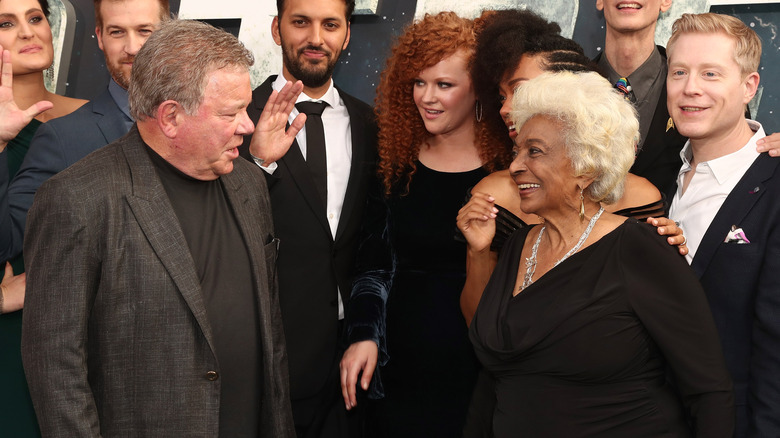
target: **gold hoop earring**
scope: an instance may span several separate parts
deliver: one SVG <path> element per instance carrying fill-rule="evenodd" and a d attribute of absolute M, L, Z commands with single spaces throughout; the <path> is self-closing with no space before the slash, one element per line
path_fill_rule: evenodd
<path fill-rule="evenodd" d="M 478 99 L 475 104 L 475 112 L 476 120 L 477 122 L 481 122 L 483 118 L 483 108 L 480 101 Z"/>

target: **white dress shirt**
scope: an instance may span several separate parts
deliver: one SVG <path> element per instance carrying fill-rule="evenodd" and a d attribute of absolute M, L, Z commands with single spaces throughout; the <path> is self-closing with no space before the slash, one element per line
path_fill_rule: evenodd
<path fill-rule="evenodd" d="M 313 101 L 325 101 L 328 105 L 321 115 L 326 145 L 327 189 L 327 196 L 326 215 L 330 228 L 332 238 L 335 238 L 341 214 L 350 173 L 352 153 L 350 118 L 346 107 L 331 79 L 328 90 L 320 99 L 313 99 L 302 92 L 296 102 Z M 305 160 L 307 155 L 306 129 L 304 126 L 296 136 L 296 142 Z M 274 90 L 280 91 L 287 81 L 281 72 L 271 86 Z M 339 316 L 340 321 L 344 316 L 344 309 L 340 292 L 338 296 Z M 273 174 L 277 167 L 277 163 L 272 163 L 268 166 L 259 166 L 267 172 Z M 290 124 L 300 112 L 294 107 L 287 120 Z"/>
<path fill-rule="evenodd" d="M 683 163 L 677 179 L 677 189 L 671 204 L 669 217 L 679 223 L 686 237 L 689 252 L 686 258 L 690 265 L 706 231 L 725 200 L 759 155 L 756 149 L 756 141 L 766 135 L 760 123 L 747 120 L 754 133 L 750 140 L 739 151 L 708 161 L 698 163 L 695 172 L 683 194 L 684 175 L 692 170 L 691 162 L 693 158 L 689 140 L 680 153 Z"/>

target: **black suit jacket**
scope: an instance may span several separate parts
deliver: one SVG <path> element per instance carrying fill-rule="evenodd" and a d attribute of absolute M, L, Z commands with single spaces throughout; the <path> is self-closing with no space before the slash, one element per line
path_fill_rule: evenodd
<path fill-rule="evenodd" d="M 666 78 L 664 78 L 663 86 L 648 133 L 632 167 L 629 172 L 647 179 L 652 183 L 663 193 L 667 193 L 675 183 L 682 163 L 679 154 L 687 139 L 675 129 L 666 130 L 669 116 L 667 105 Z M 667 58 L 665 48 L 658 46 L 657 47 L 665 62 Z M 593 60 L 598 62 L 603 52 Z"/>
<path fill-rule="evenodd" d="M 736 437 L 780 437 L 780 159 L 771 157 L 764 153 L 759 156 L 724 202 L 708 228 L 691 264 L 703 285 L 720 335 L 727 366 L 733 379 L 737 414 Z M 745 244 L 723 242 L 732 225 L 742 228 L 751 243 Z"/>
<path fill-rule="evenodd" d="M 352 141 L 352 163 L 347 189 L 336 236 L 332 236 L 322 203 L 307 165 L 295 141 L 285 156 L 277 161 L 278 167 L 272 175 L 266 174 L 270 193 L 276 234 L 280 241 L 279 259 L 277 264 L 282 314 L 289 356 L 291 395 L 293 400 L 314 396 L 323 388 L 340 349 L 337 290 L 341 293 L 342 300 L 346 309 L 353 277 L 358 237 L 369 183 L 374 177 L 376 158 L 376 127 L 372 107 L 338 89 L 339 94 L 349 112 Z M 276 76 L 271 76 L 253 92 L 253 98 L 248 110 L 250 118 L 256 123 L 269 96 Z M 240 150 L 242 155 L 251 160 L 248 149 L 251 136 L 247 136 Z"/>

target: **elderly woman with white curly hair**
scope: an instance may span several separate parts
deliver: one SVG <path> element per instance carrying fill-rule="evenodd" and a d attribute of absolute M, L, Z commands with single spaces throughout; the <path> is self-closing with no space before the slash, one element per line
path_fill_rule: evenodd
<path fill-rule="evenodd" d="M 597 73 L 564 73 L 545 74 L 520 86 L 513 99 L 511 117 L 519 129 L 510 170 L 522 198 L 521 209 L 544 219 L 540 225 L 518 229 L 506 242 L 474 316 L 470 334 L 479 359 L 495 379 L 494 436 L 572 437 L 607 436 L 731 437 L 734 419 L 732 384 L 726 370 L 718 338 L 704 292 L 684 259 L 650 225 L 605 212 L 603 206 L 620 198 L 626 175 L 633 161 L 638 125 L 634 109 Z M 471 251 L 488 251 L 495 225 L 474 216 L 458 218 Z"/>

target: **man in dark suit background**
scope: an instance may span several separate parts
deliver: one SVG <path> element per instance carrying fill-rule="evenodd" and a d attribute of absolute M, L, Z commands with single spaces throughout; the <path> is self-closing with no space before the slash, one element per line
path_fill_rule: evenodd
<path fill-rule="evenodd" d="M 321 115 L 324 138 L 317 141 L 312 138 L 311 116 L 290 149 L 274 149 L 258 141 L 258 136 L 245 139 L 242 154 L 266 170 L 276 232 L 280 240 L 278 267 L 281 306 L 289 357 L 291 394 L 296 429 L 299 437 L 339 437 L 347 435 L 348 422 L 354 422 L 353 413 L 348 416 L 340 394 L 338 362 L 342 351 L 340 343 L 341 322 L 351 288 L 357 242 L 369 180 L 374 176 L 376 130 L 372 108 L 333 85 L 332 72 L 341 53 L 349 44 L 351 15 L 355 5 L 354 0 L 277 0 L 277 13 L 271 28 L 274 40 L 283 50 L 283 68 L 280 75 L 270 77 L 255 90 L 248 112 L 253 121 L 257 120 L 269 96 L 289 81 L 301 81 L 304 89 L 297 102 L 313 101 L 326 103 Z M 297 108 L 288 118 L 292 124 L 298 114 Z"/>
<path fill-rule="evenodd" d="M 626 78 L 631 87 L 632 99 L 640 119 L 640 141 L 636 160 L 630 172 L 648 179 L 663 193 L 667 194 L 672 190 L 681 163 L 679 153 L 687 139 L 674 126 L 667 107 L 666 78 L 667 74 L 667 54 L 665 48 L 655 44 L 655 33 L 659 16 L 671 8 L 673 0 L 639 0 L 631 2 L 620 0 L 596 0 L 596 8 L 603 11 L 606 24 L 606 36 L 603 51 L 595 59 L 600 69 L 614 85 L 621 78 Z M 759 141 L 757 147 L 758 152 L 769 151 L 774 155 L 780 154 L 780 134 L 775 133 Z"/>
<path fill-rule="evenodd" d="M 0 260 L 16 257 L 21 251 L 27 212 L 32 204 L 35 193 L 43 182 L 93 151 L 114 141 L 128 132 L 133 123 L 127 101 L 127 93 L 133 59 L 146 40 L 165 18 L 170 17 L 169 0 L 95 0 L 95 32 L 99 48 L 103 51 L 107 68 L 111 77 L 107 90 L 71 114 L 51 121 L 40 126 L 31 142 L 29 150 L 15 178 L 11 183 L 7 192 L 0 193 Z"/>
<path fill-rule="evenodd" d="M 686 140 L 678 131 L 667 127 L 669 119 L 666 102 L 666 82 L 667 62 L 665 48 L 656 45 L 654 40 L 657 21 L 660 14 L 667 11 L 672 6 L 672 0 L 639 0 L 635 2 L 627 2 L 620 0 L 596 0 L 596 8 L 603 11 L 606 24 L 606 36 L 603 50 L 595 60 L 609 81 L 614 84 L 621 78 L 626 78 L 632 89 L 632 101 L 638 113 L 640 122 L 640 139 L 638 155 L 630 172 L 648 179 L 663 193 L 667 193 L 673 183 L 680 165 L 679 152 Z"/>
<path fill-rule="evenodd" d="M 669 70 L 667 84 L 669 111 L 680 133 L 691 138 L 681 152 L 683 164 L 680 170 L 669 216 L 679 222 L 687 237 L 689 250 L 687 259 L 702 282 L 720 335 L 727 366 L 734 382 L 737 413 L 735 437 L 780 437 L 780 226 L 780 159 L 756 152 L 756 142 L 765 135 L 760 123 L 744 119 L 744 105 L 755 95 L 759 82 L 758 68 L 761 54 L 761 42 L 755 32 L 734 17 L 716 14 L 686 15 L 676 21 L 668 44 Z"/>
<path fill-rule="evenodd" d="M 289 398 L 287 363 L 275 275 L 277 247 L 264 175 L 256 166 L 238 158 L 238 147 L 254 127 L 245 110 L 251 101 L 250 69 L 253 55 L 232 35 L 199 22 L 174 20 L 162 23 L 137 55 L 129 90 L 131 114 L 137 122 L 128 134 L 49 179 L 39 189 L 29 215 L 24 251 L 28 259 L 28 288 L 23 324 L 22 353 L 30 390 L 44 437 L 111 437 L 126 436 L 291 438 L 294 434 Z M 267 113 L 266 121 L 279 120 L 277 126 L 261 123 L 260 141 L 270 143 L 265 133 L 282 132 L 275 140 L 291 144 L 298 129 L 294 126 L 285 133 L 285 120 L 296 95 L 283 90 L 277 116 Z"/>

